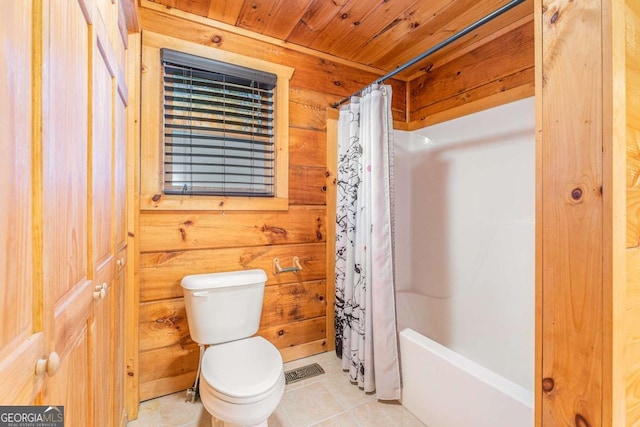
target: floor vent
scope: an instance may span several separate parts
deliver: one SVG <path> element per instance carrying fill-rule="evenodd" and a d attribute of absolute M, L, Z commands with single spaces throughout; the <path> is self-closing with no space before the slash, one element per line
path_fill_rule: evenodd
<path fill-rule="evenodd" d="M 324 371 L 320 365 L 316 363 L 309 365 L 287 371 L 285 373 L 286 384 L 290 384 L 309 378 L 319 375 L 324 374 Z"/>

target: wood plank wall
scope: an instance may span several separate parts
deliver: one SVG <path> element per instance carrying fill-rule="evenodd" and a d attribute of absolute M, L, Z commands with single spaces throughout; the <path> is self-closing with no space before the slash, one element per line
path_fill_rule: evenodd
<path fill-rule="evenodd" d="M 624 310 L 625 315 L 624 356 L 624 370 L 621 374 L 625 379 L 625 408 L 626 418 L 625 425 L 632 426 L 640 422 L 640 264 L 640 99 L 640 3 L 636 0 L 626 0 L 625 21 L 626 42 L 625 46 L 626 98 L 626 188 L 627 219 L 626 236 L 626 284 Z"/>
<path fill-rule="evenodd" d="M 603 417 L 604 381 L 604 361 L 607 352 L 603 347 L 605 309 L 604 260 L 608 253 L 603 247 L 607 227 L 603 210 L 603 159 L 605 127 L 603 123 L 603 31 L 604 24 L 599 1 L 573 3 L 569 0 L 556 2 L 539 1 L 536 9 L 542 11 L 540 29 L 536 101 L 538 112 L 537 236 L 538 292 L 541 297 L 538 316 L 541 333 L 535 347 L 541 352 L 541 360 L 536 373 L 536 389 L 542 394 L 537 406 L 543 425 L 601 426 Z"/>
<path fill-rule="evenodd" d="M 640 422 L 640 244 L 640 39 L 640 4 L 634 0 L 593 0 L 577 4 L 569 0 L 554 2 L 536 0 L 536 7 L 543 11 L 536 19 L 538 49 L 536 63 L 538 123 L 537 284 L 536 425 L 637 426 Z"/>
<path fill-rule="evenodd" d="M 326 122 L 328 106 L 373 81 L 378 75 L 342 64 L 213 27 L 205 21 L 196 22 L 142 7 L 140 13 L 142 29 L 292 67 L 296 69 L 290 84 L 289 129 L 289 210 L 280 212 L 162 211 L 141 210 L 139 218 L 140 281 L 139 337 L 140 401 L 191 387 L 195 378 L 198 359 L 198 347 L 190 339 L 180 283 L 181 278 L 188 274 L 255 268 L 265 269 L 268 279 L 259 334 L 273 342 L 280 350 L 285 361 L 325 351 L 333 345 L 327 339 L 327 302 L 332 300 L 332 289 L 326 281 L 327 200 Z M 395 121 L 406 122 L 405 82 L 393 81 L 393 108 Z M 299 274 L 273 275 L 273 258 L 278 257 L 285 268 L 291 264 L 293 256 L 299 256 L 303 269 Z"/>
<path fill-rule="evenodd" d="M 517 26 L 507 28 L 503 34 L 491 36 L 491 40 L 477 43 L 457 54 L 451 55 L 443 60 L 437 60 L 430 64 L 422 74 L 413 77 L 409 83 L 409 100 L 408 129 L 413 130 L 534 95 L 534 37 L 533 14 L 517 22 Z"/>

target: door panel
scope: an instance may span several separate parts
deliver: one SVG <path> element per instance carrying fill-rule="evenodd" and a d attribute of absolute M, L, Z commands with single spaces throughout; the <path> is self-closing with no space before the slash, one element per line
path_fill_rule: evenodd
<path fill-rule="evenodd" d="M 123 247 L 126 242 L 126 174 L 126 107 L 126 90 L 120 90 L 120 86 L 116 97 L 115 112 L 115 125 L 116 125 L 114 154 L 115 168 L 115 177 L 114 181 L 115 185 L 114 198 L 115 205 L 114 216 L 115 242 L 116 249 Z"/>
<path fill-rule="evenodd" d="M 69 346 L 70 351 L 63 355 L 61 365 L 54 377 L 46 378 L 45 392 L 43 398 L 43 404 L 52 405 L 65 405 L 65 425 L 72 426 L 91 426 L 89 414 L 90 403 L 89 372 L 88 366 L 89 362 L 87 325 L 85 321 L 84 327 L 78 335 L 78 339 Z"/>
<path fill-rule="evenodd" d="M 77 0 L 57 0 L 52 2 L 46 2 L 48 9 L 48 40 L 44 45 L 49 47 L 43 53 L 43 157 L 44 255 L 44 285 L 52 301 L 57 304 L 69 291 L 88 277 L 87 238 L 87 184 L 88 168 L 87 145 L 88 129 L 89 25 Z"/>
<path fill-rule="evenodd" d="M 110 60 L 109 49 L 102 32 L 101 18 L 98 14 L 95 19 L 96 25 L 98 48 L 94 50 L 93 91 L 93 121 L 92 168 L 93 244 L 93 255 L 94 265 L 96 270 L 113 255 L 113 202 L 112 198 L 113 180 L 113 139 L 114 123 L 113 119 L 114 111 L 114 84 L 112 64 Z"/>
<path fill-rule="evenodd" d="M 33 298 L 38 291 L 33 276 L 33 249 L 32 150 L 32 77 L 29 71 L 32 67 L 32 34 L 33 9 L 31 0 L 18 1 L 0 1 L 0 94 L 0 128 L 2 132 L 3 154 L 0 158 L 0 191 L 4 208 L 0 211 L 0 279 L 4 285 L 0 287 L 0 376 L 0 404 L 32 402 L 40 387 L 40 383 L 33 373 L 37 359 L 41 357 L 44 350 L 43 334 L 38 332 L 41 328 L 41 304 L 34 311 Z"/>
<path fill-rule="evenodd" d="M 0 250 L 0 277 L 7 286 L 3 286 L 0 293 L 0 301 L 3 307 L 27 307 L 32 299 L 32 280 L 31 276 L 32 248 L 31 147 L 32 143 L 31 132 L 31 76 L 21 70 L 31 69 L 31 5 L 27 2 L 1 2 L 0 7 L 0 35 L 2 54 L 0 65 L 0 107 L 0 128 L 3 134 L 3 154 L 0 158 L 0 186 L 4 203 L 13 209 L 0 209 L 0 242 L 6 242 L 6 246 Z M 4 348 L 15 340 L 22 341 L 32 328 L 33 310 L 3 310 L 0 325 L 0 348 Z"/>

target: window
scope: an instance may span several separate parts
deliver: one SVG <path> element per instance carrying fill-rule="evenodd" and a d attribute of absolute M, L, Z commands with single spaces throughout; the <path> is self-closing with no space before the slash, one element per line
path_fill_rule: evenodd
<path fill-rule="evenodd" d="M 288 210 L 288 196 L 289 82 L 294 72 L 293 68 L 259 59 L 146 31 L 142 37 L 141 109 L 139 202 L 142 210 Z"/>
<path fill-rule="evenodd" d="M 163 77 L 164 194 L 274 197 L 275 154 L 274 149 L 274 120 L 276 75 L 167 49 L 161 49 Z"/>

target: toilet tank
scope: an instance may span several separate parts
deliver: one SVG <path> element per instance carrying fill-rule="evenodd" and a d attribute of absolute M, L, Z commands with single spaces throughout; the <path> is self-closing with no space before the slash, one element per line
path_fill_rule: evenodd
<path fill-rule="evenodd" d="M 191 338 L 199 344 L 215 344 L 247 338 L 253 335 L 257 332 L 260 322 L 265 283 L 267 279 L 266 273 L 259 269 L 243 271 L 190 275 L 183 278 L 181 284 L 183 288 L 188 322 Z"/>

